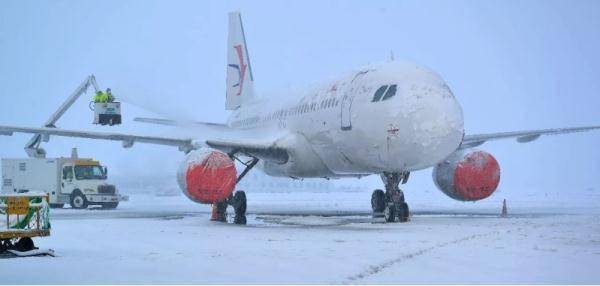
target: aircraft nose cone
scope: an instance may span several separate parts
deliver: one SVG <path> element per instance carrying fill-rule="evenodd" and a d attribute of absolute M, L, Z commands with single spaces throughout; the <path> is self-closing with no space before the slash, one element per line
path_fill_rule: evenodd
<path fill-rule="evenodd" d="M 409 152 L 404 152 L 406 165 L 414 169 L 426 168 L 435 164 L 442 160 L 457 149 L 462 140 L 464 130 L 462 109 L 445 83 L 438 81 L 430 81 L 411 85 L 405 93 L 402 106 L 398 111 L 398 117 L 405 120 L 397 120 L 404 123 L 403 129 L 408 131 L 404 137 L 398 139 L 402 140 L 401 145 Z"/>

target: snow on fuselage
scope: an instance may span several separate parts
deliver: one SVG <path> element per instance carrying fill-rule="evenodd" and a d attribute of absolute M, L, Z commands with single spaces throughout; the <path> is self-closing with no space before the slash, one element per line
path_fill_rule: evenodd
<path fill-rule="evenodd" d="M 275 144 L 291 150 L 290 159 L 286 164 L 263 163 L 261 167 L 268 175 L 299 177 L 331 177 L 358 176 L 384 172 L 412 171 L 430 167 L 438 163 L 457 149 L 463 137 L 463 116 L 461 107 L 441 77 L 429 69 L 407 62 L 394 61 L 367 66 L 314 89 L 294 94 L 287 94 L 274 98 L 263 98 L 244 105 L 233 113 L 228 123 L 231 128 L 279 133 L 285 135 Z"/>

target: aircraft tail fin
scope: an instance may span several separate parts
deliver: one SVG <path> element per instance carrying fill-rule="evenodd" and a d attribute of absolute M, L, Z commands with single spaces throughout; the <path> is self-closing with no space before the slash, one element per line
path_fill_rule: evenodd
<path fill-rule="evenodd" d="M 227 52 L 226 103 L 226 110 L 232 110 L 237 109 L 245 102 L 254 97 L 253 77 L 243 27 L 240 12 L 231 12 L 229 15 L 229 23 Z"/>

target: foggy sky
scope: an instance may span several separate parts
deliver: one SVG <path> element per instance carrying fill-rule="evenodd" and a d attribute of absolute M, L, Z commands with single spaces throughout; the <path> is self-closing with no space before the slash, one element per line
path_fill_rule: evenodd
<path fill-rule="evenodd" d="M 1 1 L 0 9 L 0 125 L 40 126 L 87 75 L 93 72 L 102 88 L 110 87 L 123 105 L 124 125 L 117 127 L 99 127 L 91 124 L 93 114 L 87 106 L 93 95 L 89 93 L 73 106 L 57 124 L 60 128 L 184 136 L 167 127 L 151 126 L 130 121 L 136 116 L 167 117 L 224 123 L 229 113 L 224 109 L 226 60 L 227 12 L 239 9 L 242 14 L 257 93 L 316 82 L 368 63 L 387 59 L 392 50 L 396 58 L 408 59 L 432 68 L 444 78 L 463 107 L 467 134 L 600 124 L 600 81 L 600 1 L 239 1 Z M 533 143 L 519 144 L 511 140 L 488 143 L 480 147 L 495 155 L 502 168 L 501 188 L 544 188 L 561 189 L 599 187 L 600 131 L 570 135 L 543 137 Z M 50 156 L 69 156 L 71 147 L 78 147 L 81 156 L 93 156 L 108 166 L 110 174 L 148 175 L 173 174 L 184 155 L 171 147 L 137 144 L 131 149 L 123 149 L 120 143 L 53 137 L 44 147 Z M 0 157 L 25 157 L 23 146 L 31 135 L 15 135 L 11 137 L 0 136 Z M 434 189 L 429 169 L 412 175 L 406 190 Z M 374 176 L 366 179 L 373 188 L 382 187 L 379 179 Z"/>

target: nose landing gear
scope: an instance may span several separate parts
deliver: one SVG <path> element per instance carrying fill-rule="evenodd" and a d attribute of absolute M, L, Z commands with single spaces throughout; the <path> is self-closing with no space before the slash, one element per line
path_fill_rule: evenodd
<path fill-rule="evenodd" d="M 400 182 L 401 184 L 407 183 L 410 172 L 392 173 L 384 172 L 381 176 L 386 189 L 385 193 L 381 190 L 376 190 L 373 192 L 371 201 L 373 213 L 373 217 L 384 217 L 387 222 L 395 222 L 397 217 L 399 222 L 408 222 L 410 214 L 408 205 L 405 201 L 404 195 L 402 191 L 399 187 Z"/>

